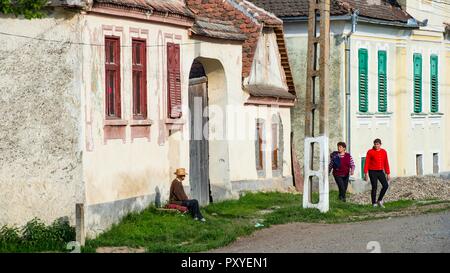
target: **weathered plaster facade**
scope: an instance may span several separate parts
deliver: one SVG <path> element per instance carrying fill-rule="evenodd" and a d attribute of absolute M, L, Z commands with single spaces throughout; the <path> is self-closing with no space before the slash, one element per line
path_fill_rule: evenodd
<path fill-rule="evenodd" d="M 307 65 L 306 67 L 308 41 L 307 38 L 308 33 L 306 24 L 302 23 L 291 23 L 285 22 L 285 32 L 289 56 L 289 60 L 291 65 L 298 98 L 295 106 L 292 110 L 291 114 L 293 138 L 293 142 L 296 148 L 297 158 L 300 163 L 304 163 L 304 144 L 305 128 L 304 124 L 305 120 L 305 107 L 306 77 Z M 335 149 L 335 145 L 340 141 L 344 141 L 343 135 L 344 131 L 345 109 L 345 93 L 343 93 L 344 80 L 344 45 L 343 40 L 339 33 L 343 31 L 344 24 L 337 24 L 332 26 L 331 33 L 333 36 L 330 40 L 330 71 L 329 75 L 330 79 L 329 100 L 329 147 L 331 150 Z M 316 128 L 316 132 L 318 132 L 318 117 L 317 115 Z"/>
<path fill-rule="evenodd" d="M 0 226 L 7 223 L 21 225 L 35 217 L 49 222 L 60 217 L 68 216 L 74 225 L 75 203 L 84 203 L 84 187 L 82 181 L 82 139 L 80 91 L 80 63 L 82 58 L 80 46 L 69 42 L 80 40 L 80 15 L 57 9 L 46 19 L 30 21 L 9 16 L 0 15 L 0 32 L 18 34 L 36 39 L 13 36 L 0 35 L 0 88 L 1 92 L 0 103 L 2 127 L 0 133 Z M 49 42 L 38 39 L 55 40 L 62 42 Z"/>

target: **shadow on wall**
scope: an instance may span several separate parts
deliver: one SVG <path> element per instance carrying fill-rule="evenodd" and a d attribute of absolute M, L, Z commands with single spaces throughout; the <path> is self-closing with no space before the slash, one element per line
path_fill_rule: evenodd
<path fill-rule="evenodd" d="M 155 207 L 160 208 L 161 206 L 161 195 L 159 187 L 157 186 L 155 189 Z"/>

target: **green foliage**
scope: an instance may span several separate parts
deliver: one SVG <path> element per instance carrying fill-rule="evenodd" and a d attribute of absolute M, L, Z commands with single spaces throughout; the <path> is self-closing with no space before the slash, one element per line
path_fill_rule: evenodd
<path fill-rule="evenodd" d="M 4 226 L 0 230 L 0 252 L 29 252 L 52 251 L 64 251 L 67 243 L 75 240 L 75 228 L 69 225 L 68 221 L 60 219 L 54 221 L 51 225 L 47 226 L 40 220 L 35 218 L 21 228 Z"/>
<path fill-rule="evenodd" d="M 41 18 L 45 16 L 43 11 L 49 0 L 0 0 L 0 12 L 6 14 L 13 14 L 16 16 L 23 15 L 26 19 Z"/>

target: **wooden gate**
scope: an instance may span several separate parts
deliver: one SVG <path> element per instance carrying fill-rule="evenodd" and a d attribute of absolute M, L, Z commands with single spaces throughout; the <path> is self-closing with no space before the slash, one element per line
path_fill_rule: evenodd
<path fill-rule="evenodd" d="M 189 90 L 190 127 L 190 181 L 191 194 L 192 198 L 197 199 L 200 205 L 207 205 L 210 199 L 209 178 L 209 160 L 208 125 L 208 117 L 206 108 L 208 104 L 207 85 L 207 77 L 202 77 L 200 78 L 190 79 Z"/>

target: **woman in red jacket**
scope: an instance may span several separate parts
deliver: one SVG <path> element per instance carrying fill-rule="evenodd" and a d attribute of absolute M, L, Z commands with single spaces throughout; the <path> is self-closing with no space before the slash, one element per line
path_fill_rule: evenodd
<path fill-rule="evenodd" d="M 383 202 L 383 198 L 389 186 L 388 182 L 390 179 L 390 171 L 387 153 L 384 149 L 381 149 L 381 139 L 375 139 L 373 148 L 368 151 L 366 156 L 365 167 L 364 165 L 365 180 L 367 181 L 369 175 L 372 187 L 371 195 L 372 205 L 375 207 L 379 206 L 384 208 Z M 378 179 L 382 185 L 382 188 L 377 201 L 376 199 L 377 189 L 377 185 Z"/>

